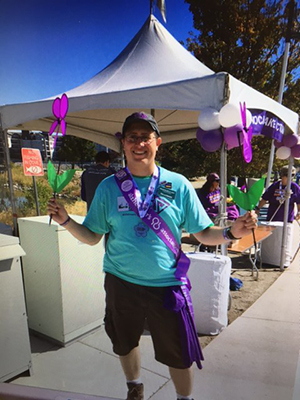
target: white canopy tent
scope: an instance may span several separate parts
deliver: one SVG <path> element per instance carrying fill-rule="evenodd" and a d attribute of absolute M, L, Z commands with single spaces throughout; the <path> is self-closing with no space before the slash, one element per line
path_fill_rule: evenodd
<path fill-rule="evenodd" d="M 269 111 L 274 114 L 284 122 L 286 129 L 298 133 L 298 115 L 285 107 L 236 79 L 226 72 L 215 73 L 200 62 L 178 42 L 171 35 L 154 16 L 150 15 L 141 29 L 128 45 L 113 62 L 91 79 L 66 93 L 69 99 L 69 110 L 66 118 L 67 126 L 67 134 L 87 139 L 99 143 L 116 151 L 120 151 L 120 142 L 115 136 L 116 132 L 120 131 L 125 117 L 135 111 L 153 112 L 159 125 L 164 143 L 195 138 L 198 125 L 198 116 L 201 109 L 211 107 L 219 111 L 226 102 L 237 103 L 246 102 L 247 107 Z M 54 118 L 52 114 L 52 98 L 33 102 L 0 106 L 0 128 L 5 132 L 9 129 L 49 131 Z M 226 154 L 224 150 L 221 166 L 221 187 L 226 190 Z M 222 208 L 226 210 L 225 202 Z"/>
<path fill-rule="evenodd" d="M 91 79 L 66 93 L 69 99 L 69 110 L 66 120 L 68 124 L 67 133 L 99 143 L 115 150 L 119 150 L 119 142 L 114 135 L 120 130 L 125 117 L 133 111 L 142 110 L 146 112 L 155 109 L 155 116 L 159 124 L 164 142 L 194 138 L 198 127 L 197 120 L 200 110 L 205 107 L 211 107 L 219 110 L 227 102 L 245 101 L 248 108 L 254 108 L 269 111 L 279 117 L 293 132 L 297 132 L 298 115 L 280 104 L 239 81 L 225 72 L 215 73 L 204 65 L 174 39 L 152 14 L 134 38 L 113 62 Z M 49 131 L 53 119 L 52 98 L 33 102 L 0 106 L 0 113 L 2 129 L 13 129 Z"/>

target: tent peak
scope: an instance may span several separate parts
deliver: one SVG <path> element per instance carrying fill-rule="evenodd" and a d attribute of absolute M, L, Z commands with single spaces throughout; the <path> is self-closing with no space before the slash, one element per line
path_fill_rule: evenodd
<path fill-rule="evenodd" d="M 213 74 L 215 73 L 198 60 L 174 38 L 162 24 L 157 19 L 153 14 L 150 14 L 140 30 L 118 56 L 105 68 L 88 81 L 77 87 L 67 92 L 68 97 L 83 96 L 87 94 L 97 94 L 149 87 L 201 77 Z"/>

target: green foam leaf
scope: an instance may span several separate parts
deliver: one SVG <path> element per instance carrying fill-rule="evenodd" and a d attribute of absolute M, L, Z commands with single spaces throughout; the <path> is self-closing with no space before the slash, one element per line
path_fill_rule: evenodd
<path fill-rule="evenodd" d="M 228 191 L 234 202 L 239 206 L 245 210 L 250 211 L 254 209 L 260 199 L 264 189 L 264 186 L 265 178 L 261 178 L 261 179 L 254 183 L 249 190 L 245 193 L 243 192 L 235 186 L 231 185 L 227 185 Z"/>
<path fill-rule="evenodd" d="M 58 175 L 51 161 L 49 161 L 47 166 L 48 180 L 49 183 L 54 193 L 60 193 L 64 188 L 72 179 L 74 175 L 76 170 L 74 169 L 68 170 L 64 172 L 60 175 Z"/>

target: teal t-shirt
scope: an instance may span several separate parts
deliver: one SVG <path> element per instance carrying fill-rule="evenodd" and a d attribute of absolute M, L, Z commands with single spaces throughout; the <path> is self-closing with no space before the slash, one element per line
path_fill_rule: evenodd
<path fill-rule="evenodd" d="M 87 227 L 92 231 L 99 234 L 110 233 L 104 258 L 104 271 L 134 284 L 159 287 L 177 285 L 181 284 L 175 277 L 175 258 L 173 253 L 153 231 L 130 209 L 115 180 L 113 175 L 100 182 L 88 213 L 83 223 Z M 195 233 L 213 225 L 199 200 L 195 190 L 188 180 L 182 175 L 160 168 L 160 180 L 153 197 L 152 206 L 169 227 L 178 243 L 181 241 L 181 233 L 183 228 L 190 233 Z M 133 177 L 141 192 L 143 200 L 145 198 L 151 178 Z"/>

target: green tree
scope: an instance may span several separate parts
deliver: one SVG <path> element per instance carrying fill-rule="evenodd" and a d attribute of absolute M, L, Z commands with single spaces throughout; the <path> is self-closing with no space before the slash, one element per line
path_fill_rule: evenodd
<path fill-rule="evenodd" d="M 211 172 L 220 172 L 220 151 L 209 153 L 203 150 L 196 139 L 169 143 L 161 146 L 157 157 L 163 167 L 181 173 L 188 178 L 193 178 L 199 176 L 204 176 Z M 252 140 L 253 158 L 251 162 L 245 166 L 246 171 L 242 171 L 244 163 L 241 162 L 242 153 L 240 148 L 234 148 L 228 153 L 227 166 L 228 177 L 236 175 L 237 176 L 246 176 L 261 177 L 266 173 L 270 152 L 270 139 L 263 136 L 254 136 Z M 287 164 L 287 160 L 281 161 L 275 158 L 273 170 L 279 170 L 282 166 Z"/>
<path fill-rule="evenodd" d="M 185 0 L 193 16 L 193 22 L 196 32 L 191 32 L 186 44 L 188 50 L 192 52 L 200 61 L 216 72 L 225 71 L 254 88 L 276 100 L 278 96 L 288 17 L 287 1 L 265 0 Z M 183 146 L 181 142 L 161 146 L 162 163 L 182 172 L 187 176 L 193 176 L 202 175 L 215 170 L 219 152 L 215 154 L 205 153 L 197 141 L 193 140 L 191 145 L 187 144 Z M 300 43 L 294 36 L 291 40 L 290 52 L 283 104 L 296 112 L 300 112 L 300 76 L 299 72 L 300 56 Z M 267 171 L 271 143 L 269 139 L 262 137 L 252 139 L 253 153 L 253 161 L 247 167 L 247 175 L 261 175 Z M 241 175 L 241 169 L 240 152 L 238 148 L 229 151 L 228 162 L 228 175 Z M 292 28 L 293 32 L 299 31 L 299 21 L 295 16 Z M 282 163 L 287 163 L 275 160 L 274 169 L 279 168 Z M 299 11 L 298 3 L 295 10 Z"/>
<path fill-rule="evenodd" d="M 219 151 L 212 153 L 205 152 L 201 147 L 199 143 L 196 139 L 189 140 L 169 143 L 161 146 L 157 158 L 161 163 L 162 166 L 173 171 L 181 173 L 188 178 L 192 178 L 198 176 L 203 176 L 212 171 L 218 172 L 220 164 L 220 153 Z M 216 166 L 212 169 L 212 165 Z"/>
<path fill-rule="evenodd" d="M 95 145 L 93 142 L 80 138 L 72 136 L 67 135 L 57 142 L 57 151 L 54 157 L 55 160 L 68 162 L 72 164 L 73 169 L 75 164 L 83 164 L 84 162 L 93 161 L 96 153 Z"/>
<path fill-rule="evenodd" d="M 185 0 L 193 14 L 194 27 L 199 33 L 191 33 L 191 37 L 187 39 L 187 48 L 202 62 L 216 72 L 225 71 L 254 88 L 275 99 L 278 97 L 279 86 L 288 20 L 288 12 L 287 1 L 269 0 L 211 0 L 207 1 Z M 300 45 L 297 38 L 293 37 L 290 42 L 291 43 L 286 80 L 286 89 L 294 92 L 300 88 L 299 71 L 297 76 L 300 58 Z M 288 104 L 289 96 L 285 96 L 283 103 L 292 109 L 298 109 L 298 104 Z M 299 23 L 295 15 L 292 29 L 294 33 L 299 30 Z M 298 12 L 299 6 L 295 3 Z"/>

